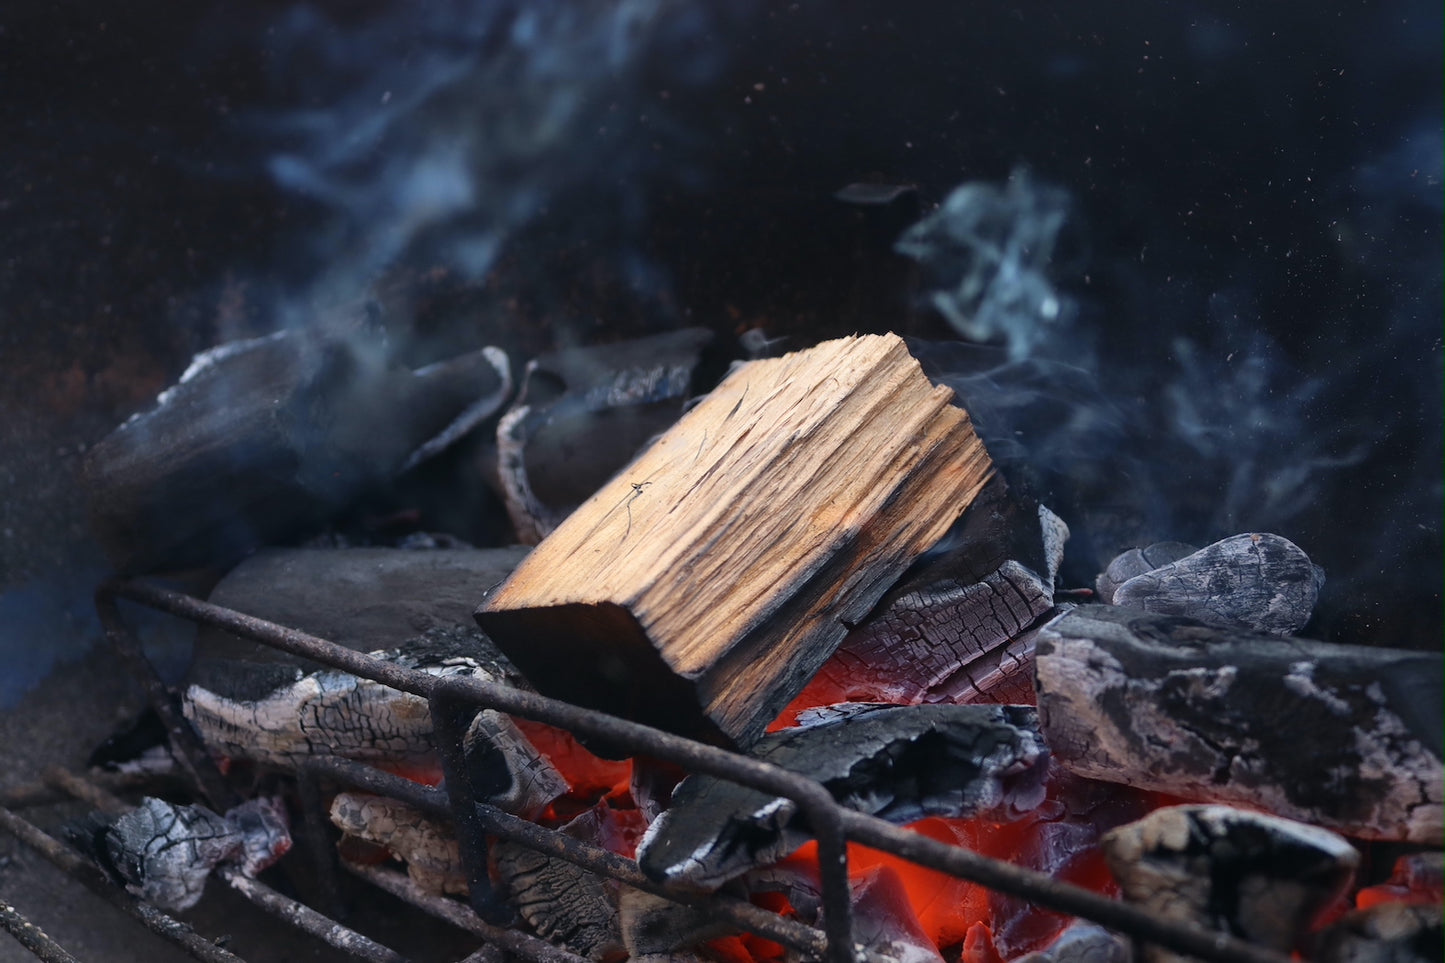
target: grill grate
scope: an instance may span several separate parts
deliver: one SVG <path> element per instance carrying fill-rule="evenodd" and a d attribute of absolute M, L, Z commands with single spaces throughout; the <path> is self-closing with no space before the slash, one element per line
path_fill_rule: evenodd
<path fill-rule="evenodd" d="M 846 844 L 850 840 L 1045 907 L 1096 922 L 1136 939 L 1218 963 L 1287 963 L 1289 958 L 1226 935 L 1158 920 L 1141 910 L 1041 874 L 936 841 L 838 805 L 822 785 L 779 767 L 585 708 L 473 678 L 442 678 L 379 660 L 305 633 L 139 581 L 112 581 L 97 590 L 97 607 L 109 640 L 142 684 L 167 728 L 180 763 L 209 804 L 220 812 L 239 801 L 142 652 L 140 642 L 121 618 L 115 600 L 122 598 L 202 624 L 206 624 L 428 699 L 449 791 L 427 787 L 358 763 L 332 758 L 312 759 L 297 776 L 299 797 L 327 913 L 308 907 L 235 872 L 222 872 L 223 879 L 246 898 L 362 961 L 400 961 L 402 956 L 335 921 L 340 904 L 338 859 L 325 840 L 322 783 L 337 784 L 389 796 L 432 815 L 453 819 L 469 877 L 471 906 L 419 891 L 403 874 L 347 864 L 343 868 L 418 908 L 480 937 L 487 944 L 464 963 L 496 963 L 500 950 L 539 963 L 587 963 L 583 958 L 504 924 L 511 914 L 487 881 L 486 858 L 488 836 L 506 838 L 645 891 L 704 909 L 710 916 L 794 949 L 805 958 L 840 963 L 889 963 L 888 959 L 852 944 Z M 553 725 L 624 749 L 791 799 L 807 817 L 819 846 L 824 929 L 820 931 L 730 896 L 707 896 L 647 879 L 633 861 L 472 800 L 467 780 L 460 777 L 461 737 L 472 715 L 483 707 Z M 174 919 L 114 886 L 83 858 L 9 810 L 0 808 L 0 826 L 202 961 L 239 960 Z M 102 809 L 115 803 L 110 793 L 76 776 L 51 773 L 46 783 Z"/>

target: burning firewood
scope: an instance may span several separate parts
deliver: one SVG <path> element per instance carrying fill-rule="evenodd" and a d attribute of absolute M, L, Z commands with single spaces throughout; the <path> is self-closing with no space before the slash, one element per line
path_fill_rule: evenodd
<path fill-rule="evenodd" d="M 456 835 L 449 825 L 430 818 L 409 806 L 385 797 L 359 793 L 343 792 L 336 795 L 329 810 L 330 821 L 344 833 L 340 847 L 344 851 L 351 840 L 360 840 L 383 849 L 393 858 L 405 864 L 409 878 L 428 893 L 465 895 L 468 890 L 467 874 L 462 864 Z"/>
<path fill-rule="evenodd" d="M 1179 542 L 1150 548 L 1148 556 L 1136 550 L 1116 559 L 1099 581 L 1108 602 L 1168 615 L 1179 615 L 1222 627 L 1242 627 L 1278 635 L 1291 635 L 1308 623 L 1325 575 L 1298 546 L 1281 536 L 1265 533 L 1238 534 L 1140 572 L 1131 571 L 1142 561 L 1170 555 Z"/>
<path fill-rule="evenodd" d="M 392 362 L 377 340 L 357 332 L 346 334 L 285 331 L 248 341 L 227 343 L 198 356 L 178 383 L 158 397 L 155 407 L 123 424 L 91 449 L 85 461 L 93 531 L 120 572 L 171 570 L 230 562 L 259 546 L 322 523 L 368 489 L 385 482 L 450 443 L 499 408 L 511 390 L 508 359 L 499 349 L 489 348 L 413 371 Z"/>
<path fill-rule="evenodd" d="M 562 350 L 528 361 L 516 400 L 497 425 L 498 477 L 503 498 L 520 542 L 535 545 L 619 469 L 654 436 L 671 426 L 679 417 L 703 348 L 712 340 L 712 332 L 695 327 L 620 343 Z"/>
<path fill-rule="evenodd" d="M 227 756 L 292 770 L 316 755 L 332 755 L 389 766 L 434 783 L 441 775 L 429 709 L 424 698 L 334 669 L 301 675 L 299 668 L 273 665 L 265 676 L 243 675 L 238 667 L 231 680 L 270 683 L 270 689 L 247 697 L 217 693 L 197 684 L 187 688 L 182 708 L 209 747 Z M 473 719 L 464 747 L 475 794 L 516 814 L 534 816 L 568 789 L 565 780 L 506 715 L 485 709 Z M 436 631 L 403 648 L 370 653 L 403 666 L 442 677 L 461 675 L 504 681 L 478 657 L 466 636 Z"/>
<path fill-rule="evenodd" d="M 933 387 L 897 336 L 848 338 L 740 368 L 566 520 L 483 603 L 476 615 L 482 626 L 541 692 L 688 734 L 746 745 L 756 738 L 916 557 L 940 540 L 992 473 L 990 463 L 964 412 L 950 404 L 951 391 Z"/>
<path fill-rule="evenodd" d="M 1036 729 L 1035 711 L 1026 707 L 849 705 L 817 710 L 811 724 L 766 735 L 749 754 L 820 781 L 844 805 L 900 823 L 931 815 L 965 816 L 987 811 L 1023 812 L 1042 802 L 1048 755 Z M 638 851 L 639 866 L 652 878 L 714 888 L 756 866 L 775 861 L 801 846 L 809 837 L 793 802 L 713 777 L 693 775 L 680 783 L 669 807 L 651 826 Z"/>
<path fill-rule="evenodd" d="M 864 622 L 853 629 L 792 704 L 789 711 L 844 701 L 914 704 L 929 702 L 1032 703 L 1032 627 L 1053 610 L 1054 581 L 1068 534 L 1067 526 L 1045 507 L 1012 491 L 997 474 L 991 479 L 947 538 L 893 587 Z"/>
<path fill-rule="evenodd" d="M 68 832 L 72 839 L 133 894 L 161 908 L 178 911 L 192 907 L 200 900 L 208 874 L 222 863 L 235 865 L 243 875 L 253 878 L 292 848 L 285 809 L 277 799 L 258 799 L 245 802 L 221 816 L 201 806 L 177 805 L 149 796 L 137 808 L 115 816 L 96 815 Z"/>
<path fill-rule="evenodd" d="M 1241 935 L 1260 945 L 1287 953 L 1299 943 L 1317 914 L 1345 892 L 1359 863 L 1359 854 L 1341 837 L 1319 828 L 1256 813 L 1219 806 L 1176 806 L 1159 809 L 1142 819 L 1104 835 L 1104 854 L 1127 899 L 1141 904 L 1160 917 Z M 1156 947 L 1145 947 L 1144 963 L 1184 963 L 1190 958 Z"/>
<path fill-rule="evenodd" d="M 1054 620 L 1039 633 L 1036 671 L 1042 729 L 1057 761 L 1078 774 L 1204 801 L 1231 802 L 1335 829 L 1352 836 L 1440 844 L 1442 833 L 1441 691 L 1442 661 L 1440 654 L 1356 647 L 1220 629 L 1185 619 L 1114 606 L 1083 606 Z"/>

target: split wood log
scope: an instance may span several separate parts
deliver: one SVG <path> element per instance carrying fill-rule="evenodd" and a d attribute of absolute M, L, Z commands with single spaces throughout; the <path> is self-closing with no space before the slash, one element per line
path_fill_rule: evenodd
<path fill-rule="evenodd" d="M 477 610 L 478 622 L 541 692 L 713 742 L 747 745 L 756 738 L 911 563 L 945 534 L 989 478 L 992 466 L 965 413 L 950 404 L 951 391 L 931 386 L 899 337 L 852 337 L 740 368 L 555 530 Z"/>
<path fill-rule="evenodd" d="M 1441 763 L 1442 659 L 1439 654 L 1340 645 L 1220 629 L 1186 619 L 1115 606 L 1093 605 L 1079 607 L 1044 626 L 1037 639 L 1036 680 L 1042 729 L 1058 763 L 1083 776 L 1150 789 L 1193 800 L 1233 803 L 1332 828 L 1354 837 L 1440 843 L 1445 805 Z"/>
<path fill-rule="evenodd" d="M 1320 911 L 1343 896 L 1359 863 L 1359 854 L 1342 837 L 1317 827 L 1224 806 L 1175 806 L 1159 809 L 1138 821 L 1108 832 L 1101 840 L 1105 858 L 1126 899 L 1141 905 L 1159 918 L 1222 931 L 1285 953 L 1295 948 Z M 1144 947 L 1143 963 L 1185 963 L 1194 958 L 1155 946 Z"/>
<path fill-rule="evenodd" d="M 128 420 L 90 450 L 84 463 L 92 530 L 120 572 L 127 574 L 230 563 L 261 544 L 300 534 L 325 521 L 362 494 L 441 450 L 500 407 L 511 390 L 508 360 L 500 349 L 488 348 L 414 371 L 394 364 L 364 336 L 285 331 L 265 337 L 223 345 L 197 356 L 180 381 L 158 397 L 155 407 Z"/>

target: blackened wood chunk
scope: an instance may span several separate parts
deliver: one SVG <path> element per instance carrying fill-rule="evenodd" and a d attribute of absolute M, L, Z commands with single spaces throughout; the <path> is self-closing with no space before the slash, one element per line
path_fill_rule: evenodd
<path fill-rule="evenodd" d="M 298 535 L 328 519 L 361 494 L 439 450 L 501 406 L 511 388 L 506 354 L 492 347 L 413 371 L 394 364 L 366 336 L 285 331 L 248 341 L 227 343 L 198 356 L 179 382 L 158 397 L 155 407 L 128 420 L 90 450 L 84 465 L 93 532 L 120 572 L 131 573 L 226 564 L 260 545 Z"/>
<path fill-rule="evenodd" d="M 1036 713 L 1029 707 L 932 705 L 916 706 L 845 705 L 813 711 L 809 725 L 768 734 L 752 748 L 750 755 L 820 781 L 842 805 L 902 824 L 931 815 L 962 817 L 989 811 L 1003 816 L 1035 808 L 1043 798 L 1048 755 L 1036 728 Z M 638 851 L 639 866 L 652 878 L 714 888 L 756 866 L 782 859 L 810 837 L 794 802 L 713 777 L 693 775 L 678 786 L 670 808 L 651 825 Z"/>
<path fill-rule="evenodd" d="M 847 337 L 775 359 L 756 361 L 739 368 L 550 534 L 503 584 L 489 592 L 475 614 L 480 624 L 542 693 L 714 742 L 746 746 L 760 734 L 911 564 L 945 535 L 992 474 L 991 462 L 963 412 L 950 404 L 951 391 L 931 385 L 898 337 Z"/>
<path fill-rule="evenodd" d="M 1318 963 L 1438 963 L 1442 958 L 1442 907 L 1438 904 L 1412 904 L 1388 902 L 1349 913 L 1317 935 L 1314 941 L 1316 949 L 1310 958 Z"/>
<path fill-rule="evenodd" d="M 1441 843 L 1445 804 L 1441 762 L 1442 660 L 1440 654 L 1337 645 L 1213 627 L 1186 619 L 1115 606 L 1092 605 L 1078 608 L 1045 625 L 1037 639 L 1036 680 L 1042 729 L 1058 763 L 1083 776 L 1155 790 L 1194 800 L 1235 803 L 1332 828 L 1356 837 Z"/>
<path fill-rule="evenodd" d="M 703 351 L 714 337 L 708 329 L 691 328 L 619 343 L 563 350 L 528 361 L 516 400 L 497 425 L 498 475 L 503 499 L 521 543 L 536 544 L 636 454 L 649 440 L 673 424 L 681 414 Z"/>
<path fill-rule="evenodd" d="M 663 897 L 625 886 L 619 896 L 619 916 L 621 936 L 631 961 L 644 960 L 659 963 L 663 961 L 702 961 L 695 948 L 706 942 L 736 932 L 732 924 L 720 921 L 705 908 L 679 904 Z"/>
<path fill-rule="evenodd" d="M 1251 532 L 1224 539 L 1191 554 L 1128 579 L 1113 591 L 1113 603 L 1168 615 L 1178 615 L 1225 627 L 1239 627 L 1281 635 L 1293 634 L 1308 622 L 1324 580 L 1324 573 L 1298 546 L 1278 535 Z"/>
<path fill-rule="evenodd" d="M 1132 956 L 1128 943 L 1121 937 L 1096 924 L 1081 920 L 1076 920 L 1068 926 L 1045 948 L 1015 958 L 1011 963 L 1131 963 Z"/>
<path fill-rule="evenodd" d="M 1224 806 L 1175 806 L 1162 808 L 1140 820 L 1109 832 L 1101 839 L 1105 858 L 1126 899 L 1141 905 L 1159 918 L 1229 933 L 1282 952 L 1293 950 L 1319 912 L 1344 894 L 1359 863 L 1359 855 L 1342 837 L 1317 827 Z M 1152 945 L 1144 950 L 1145 963 L 1185 963 L 1191 958 Z"/>
<path fill-rule="evenodd" d="M 889 591 L 868 618 L 852 630 L 809 685 L 838 699 L 914 704 L 925 702 L 992 702 L 1002 704 L 1032 702 L 1032 645 L 1026 633 L 1054 608 L 1054 581 L 1069 532 L 1066 524 L 1045 507 L 1014 492 L 996 475 L 965 512 L 955 529 Z"/>
<path fill-rule="evenodd" d="M 491 848 L 492 871 L 520 915 L 545 939 L 596 962 L 621 959 L 624 951 L 618 912 L 618 884 L 604 879 L 576 865 L 508 840 L 498 840 Z M 559 830 L 563 833 L 595 844 L 590 816 L 585 813 Z"/>

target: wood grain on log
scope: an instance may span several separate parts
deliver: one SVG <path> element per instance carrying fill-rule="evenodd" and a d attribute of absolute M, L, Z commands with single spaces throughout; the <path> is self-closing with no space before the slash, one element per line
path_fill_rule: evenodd
<path fill-rule="evenodd" d="M 1114 606 L 1094 605 L 1077 608 L 1046 625 L 1037 638 L 1036 677 L 1042 730 L 1059 763 L 1086 777 L 1138 786 L 1194 800 L 1236 803 L 1363 837 L 1440 844 L 1445 806 L 1441 759 L 1442 659 L 1438 654 L 1339 645 L 1215 628 L 1185 619 Z"/>
<path fill-rule="evenodd" d="M 847 338 L 740 368 L 563 523 L 478 609 L 477 620 L 539 689 L 547 694 L 713 741 L 746 744 L 756 738 L 916 557 L 940 540 L 992 473 L 990 462 L 965 413 L 950 404 L 951 392 L 931 385 L 897 336 Z"/>

